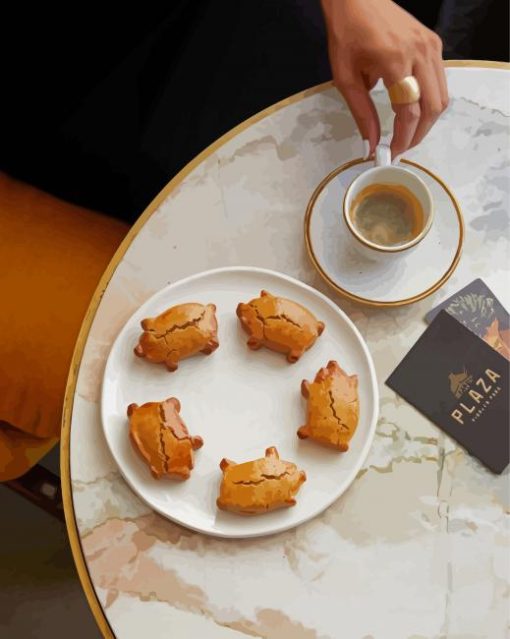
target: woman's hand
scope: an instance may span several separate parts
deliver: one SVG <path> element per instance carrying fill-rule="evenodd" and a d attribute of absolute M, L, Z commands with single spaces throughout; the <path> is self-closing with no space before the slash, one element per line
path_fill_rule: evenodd
<path fill-rule="evenodd" d="M 365 142 L 367 155 L 374 153 L 380 137 L 380 125 L 376 109 L 368 91 L 382 78 L 387 88 L 408 76 L 414 75 L 420 87 L 421 97 L 419 102 L 402 105 L 392 105 L 395 115 L 391 149 L 393 158 L 419 143 L 448 105 L 448 92 L 442 60 L 442 43 L 439 37 L 390 0 L 321 0 L 328 33 L 329 56 L 335 85 L 346 100 Z"/>

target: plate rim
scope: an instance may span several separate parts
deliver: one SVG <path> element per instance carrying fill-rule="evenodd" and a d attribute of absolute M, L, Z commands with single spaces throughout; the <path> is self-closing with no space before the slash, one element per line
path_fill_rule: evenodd
<path fill-rule="evenodd" d="M 332 170 L 316 187 L 307 205 L 304 220 L 304 228 L 305 246 L 310 260 L 322 279 L 338 293 L 349 300 L 373 307 L 400 307 L 417 302 L 431 295 L 447 282 L 457 267 L 461 256 L 464 242 L 465 226 L 462 211 L 459 203 L 452 191 L 444 181 L 433 172 L 420 164 L 403 158 L 400 162 L 422 170 L 438 183 L 444 189 L 451 201 L 455 210 L 459 227 L 459 237 L 456 250 L 451 263 L 448 268 L 434 284 L 420 293 L 406 298 L 387 301 L 376 300 L 358 295 L 338 285 L 322 267 L 314 251 L 312 244 L 310 228 L 315 205 L 317 199 L 326 186 L 334 177 L 356 165 L 367 162 L 364 158 L 355 158 Z"/>
<path fill-rule="evenodd" d="M 109 451 L 123 479 L 136 496 L 153 511 L 176 524 L 198 533 L 215 538 L 230 539 L 251 539 L 272 536 L 296 528 L 322 514 L 346 492 L 353 482 L 367 457 L 373 442 L 380 410 L 380 399 L 378 382 L 374 362 L 365 340 L 357 327 L 345 312 L 332 300 L 328 296 L 309 285 L 285 273 L 260 267 L 238 265 L 205 270 L 180 279 L 156 291 L 134 310 L 117 334 L 109 351 L 102 377 L 100 400 L 100 412 L 102 431 Z M 297 523 L 282 524 L 266 532 L 249 532 L 241 534 L 231 534 L 218 531 L 208 531 L 183 522 L 171 516 L 147 500 L 126 476 L 122 467 L 112 449 L 107 433 L 105 414 L 105 382 L 111 363 L 113 353 L 132 320 L 134 316 L 151 303 L 155 297 L 170 289 L 181 286 L 200 278 L 235 271 L 262 274 L 279 278 L 306 290 L 326 303 L 331 309 L 342 317 L 352 331 L 360 346 L 367 362 L 371 389 L 371 393 L 374 409 L 369 424 L 367 437 L 356 462 L 346 476 L 345 485 L 342 491 L 331 499 L 327 503 L 320 511 L 314 512 L 302 519 Z"/>

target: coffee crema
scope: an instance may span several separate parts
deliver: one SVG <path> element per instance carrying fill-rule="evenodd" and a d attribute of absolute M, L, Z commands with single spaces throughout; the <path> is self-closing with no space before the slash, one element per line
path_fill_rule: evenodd
<path fill-rule="evenodd" d="M 398 246 L 411 241 L 419 235 L 423 229 L 424 221 L 424 214 L 420 203 L 415 195 L 404 186 L 396 184 L 371 184 L 360 191 L 353 201 L 348 214 L 353 225 L 359 234 L 371 243 L 383 246 Z"/>

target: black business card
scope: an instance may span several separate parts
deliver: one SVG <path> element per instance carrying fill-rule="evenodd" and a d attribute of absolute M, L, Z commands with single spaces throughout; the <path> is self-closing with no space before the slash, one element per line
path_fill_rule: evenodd
<path fill-rule="evenodd" d="M 501 473 L 510 461 L 509 439 L 509 372 L 510 362 L 500 355 L 443 309 L 385 383 L 456 440 L 495 473 Z"/>
<path fill-rule="evenodd" d="M 485 341 L 500 354 L 510 360 L 510 316 L 491 290 L 481 279 L 476 279 L 433 309 L 425 316 L 425 320 L 430 324 L 441 310 L 445 310 L 451 315 L 479 337 Z"/>

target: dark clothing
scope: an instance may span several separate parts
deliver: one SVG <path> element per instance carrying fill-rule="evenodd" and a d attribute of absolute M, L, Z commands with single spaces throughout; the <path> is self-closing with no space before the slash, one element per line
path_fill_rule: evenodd
<path fill-rule="evenodd" d="M 510 5 L 508 0 L 443 0 L 439 14 L 436 30 L 443 40 L 444 44 L 444 57 L 448 59 L 471 59 L 508 61 L 509 51 L 509 35 Z"/>
<path fill-rule="evenodd" d="M 0 169 L 71 202 L 133 221 L 170 178 L 201 150 L 236 124 L 263 108 L 291 94 L 330 78 L 325 31 L 318 0 L 173 0 L 161 9 L 124 5 L 121 13 L 101 11 L 52 8 L 8 9 L 4 17 L 3 114 L 1 122 Z M 431 27 L 437 22 L 440 0 L 418 1 L 399 4 L 416 6 L 416 16 Z M 441 14 L 444 25 L 449 21 L 447 9 Z M 473 54 L 464 47 L 467 58 Z"/>
<path fill-rule="evenodd" d="M 253 113 L 286 96 L 330 77 L 322 18 L 315 3 L 309 16 L 306 3 L 265 0 L 253 2 L 197 0 L 172 2 L 164 14 L 138 23 L 138 15 L 126 14 L 119 25 L 109 15 L 95 27 L 90 16 L 74 22 L 78 27 L 73 35 L 63 35 L 52 25 L 50 38 L 42 37 L 36 28 L 26 39 L 31 53 L 19 62 L 8 83 L 14 87 L 2 136 L 1 160 L 3 170 L 67 199 L 133 221 L 154 196 L 182 166 L 216 138 Z"/>

